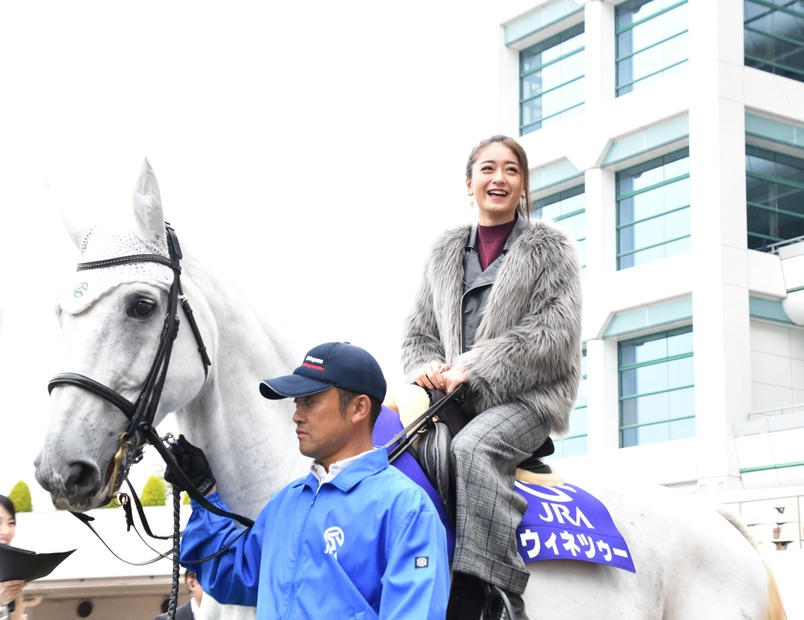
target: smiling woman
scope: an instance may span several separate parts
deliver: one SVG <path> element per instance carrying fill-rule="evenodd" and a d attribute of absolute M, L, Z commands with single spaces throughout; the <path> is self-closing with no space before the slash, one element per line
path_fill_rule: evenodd
<path fill-rule="evenodd" d="M 514 139 L 497 134 L 479 143 L 471 152 L 466 167 L 466 188 L 477 209 L 477 225 L 449 229 L 436 243 L 425 268 L 423 281 L 406 325 L 402 351 L 403 368 L 409 379 L 426 389 L 452 392 L 460 383 L 468 384 L 469 394 L 462 406 L 470 421 L 451 443 L 457 502 L 457 528 L 449 618 L 469 617 L 483 601 L 477 601 L 478 579 L 506 590 L 519 618 L 526 618 L 522 597 L 529 575 L 515 545 L 515 532 L 525 510 L 524 502 L 513 490 L 515 468 L 547 441 L 551 432 L 565 432 L 577 391 L 581 365 L 581 287 L 575 247 L 566 234 L 541 220 L 529 221 L 528 161 L 524 150 Z"/>

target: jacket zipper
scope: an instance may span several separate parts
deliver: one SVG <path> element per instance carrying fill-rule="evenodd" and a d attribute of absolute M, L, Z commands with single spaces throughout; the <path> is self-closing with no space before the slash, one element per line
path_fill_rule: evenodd
<path fill-rule="evenodd" d="M 299 540 L 297 546 L 293 573 L 291 582 L 290 603 L 287 612 L 284 616 L 285 620 L 289 620 L 294 607 L 296 583 L 304 537 L 309 519 L 313 508 L 319 495 L 317 491 L 314 495 L 304 519 L 300 533 Z"/>

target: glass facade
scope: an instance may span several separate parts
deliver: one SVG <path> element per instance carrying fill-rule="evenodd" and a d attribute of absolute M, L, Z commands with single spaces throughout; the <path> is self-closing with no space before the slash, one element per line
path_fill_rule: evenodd
<path fill-rule="evenodd" d="M 688 20 L 686 0 L 630 0 L 616 6 L 616 94 L 620 96 L 677 72 L 688 61 Z"/>
<path fill-rule="evenodd" d="M 620 447 L 628 447 L 690 437 L 695 436 L 695 416 L 692 327 L 688 327 L 619 343 L 620 433 Z"/>
<path fill-rule="evenodd" d="M 575 456 L 587 454 L 588 449 L 587 442 L 587 375 L 586 352 L 584 349 L 582 359 L 582 374 L 575 406 L 570 417 L 570 425 L 568 433 L 565 437 L 558 439 L 554 438 L 555 451 L 553 457 L 558 458 Z"/>
<path fill-rule="evenodd" d="M 624 269 L 689 250 L 691 238 L 690 221 L 689 150 L 684 149 L 618 172 L 616 178 L 617 207 L 618 269 Z"/>
<path fill-rule="evenodd" d="M 746 144 L 746 171 L 748 248 L 766 252 L 772 244 L 804 236 L 804 160 Z"/>
<path fill-rule="evenodd" d="M 746 66 L 751 67 L 800 81 L 804 81 L 804 0 L 744 0 L 744 56 Z"/>
<path fill-rule="evenodd" d="M 562 118 L 580 108 L 584 102 L 584 25 L 582 23 L 520 52 L 520 135 L 524 135 Z"/>
<path fill-rule="evenodd" d="M 570 236 L 576 240 L 577 244 L 582 278 L 585 274 L 586 260 L 586 227 L 584 186 L 580 185 L 534 201 L 532 215 L 533 219 L 548 219 L 554 221 L 567 231 Z"/>

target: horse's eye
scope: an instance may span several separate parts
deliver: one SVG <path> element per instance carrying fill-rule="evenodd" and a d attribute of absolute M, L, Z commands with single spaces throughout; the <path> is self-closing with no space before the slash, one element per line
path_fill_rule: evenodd
<path fill-rule="evenodd" d="M 156 307 L 156 303 L 147 299 L 139 299 L 131 305 L 128 312 L 129 315 L 136 318 L 146 318 L 152 314 Z"/>

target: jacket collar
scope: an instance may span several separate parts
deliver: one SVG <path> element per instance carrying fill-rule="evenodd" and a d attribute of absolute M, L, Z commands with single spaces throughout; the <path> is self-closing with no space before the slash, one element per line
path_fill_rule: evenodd
<path fill-rule="evenodd" d="M 324 484 L 333 486 L 346 494 L 360 482 L 364 479 L 389 467 L 387 451 L 384 447 L 379 447 L 366 454 L 349 465 L 332 480 Z M 316 477 L 311 473 L 306 477 L 298 480 L 292 486 L 306 486 L 315 492 L 319 485 Z"/>

